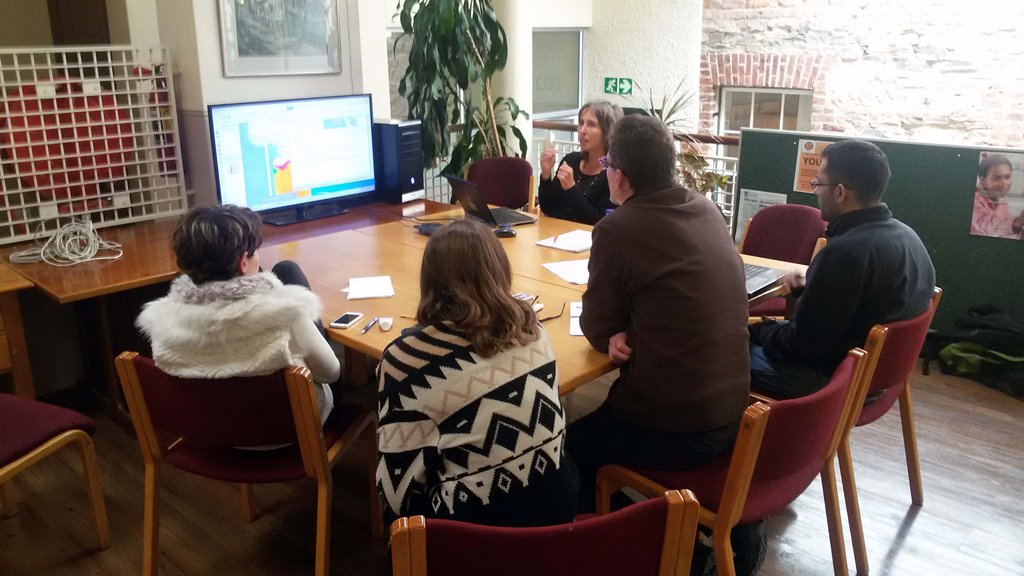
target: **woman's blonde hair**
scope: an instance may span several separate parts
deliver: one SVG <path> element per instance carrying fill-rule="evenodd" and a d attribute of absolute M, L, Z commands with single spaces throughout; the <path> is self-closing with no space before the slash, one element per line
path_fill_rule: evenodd
<path fill-rule="evenodd" d="M 451 322 L 460 330 L 466 333 L 475 352 L 484 357 L 490 357 L 502 350 L 517 345 L 524 345 L 540 337 L 540 328 L 531 304 L 515 298 L 511 292 L 511 268 L 505 251 L 490 229 L 479 223 L 464 220 L 454 222 L 435 231 L 429 240 L 423 256 L 420 280 L 420 300 L 417 312 L 417 322 L 423 325 Z"/>

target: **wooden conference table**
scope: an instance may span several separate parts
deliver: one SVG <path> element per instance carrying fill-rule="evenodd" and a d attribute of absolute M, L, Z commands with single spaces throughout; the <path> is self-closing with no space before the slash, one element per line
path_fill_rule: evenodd
<path fill-rule="evenodd" d="M 279 228 L 265 225 L 261 259 L 265 269 L 286 258 L 300 263 L 310 280 L 313 290 L 323 299 L 325 324 L 347 311 L 363 312 L 365 320 L 349 330 L 328 330 L 331 338 L 345 347 L 349 377 L 356 383 L 366 380 L 365 360 L 380 358 L 386 345 L 414 321 L 401 316 L 414 316 L 419 295 L 419 266 L 427 238 L 414 232 L 414 219 L 443 221 L 462 217 L 462 211 L 447 204 L 421 201 L 405 205 L 371 204 L 355 207 L 345 215 Z M 170 243 L 177 219 L 170 219 L 99 230 L 101 237 L 124 245 L 124 255 L 120 260 L 91 262 L 70 268 L 57 268 L 41 263 L 11 267 L 56 302 L 66 303 L 98 299 L 103 319 L 120 311 L 105 299 L 140 288 L 172 280 L 178 273 Z M 590 230 L 589 226 L 543 217 L 536 224 L 517 227 L 518 237 L 500 240 L 508 253 L 513 270 L 513 290 L 538 295 L 545 306 L 539 317 L 555 316 L 565 303 L 563 316 L 545 323 L 558 357 L 561 389 L 563 394 L 615 368 L 606 356 L 593 350 L 585 338 L 568 336 L 569 302 L 580 300 L 586 286 L 569 284 L 542 267 L 541 263 L 587 258 L 587 252 L 578 254 L 536 246 L 537 240 L 579 229 Z M 351 277 L 391 275 L 396 293 L 392 298 L 349 301 L 342 291 Z M 113 356 L 120 352 L 110 337 L 108 322 L 98 328 L 106 331 L 103 349 L 107 397 L 120 406 Z M 396 320 L 389 333 L 374 327 L 364 335 L 359 332 L 373 316 L 390 316 Z M 791 270 L 803 270 L 805 266 L 744 256 L 744 261 Z M 0 249 L 0 257 L 5 258 L 24 245 Z M 775 291 L 759 296 L 758 300 L 779 294 Z"/>
<path fill-rule="evenodd" d="M 428 238 L 414 231 L 415 220 L 407 219 L 378 224 L 261 248 L 261 261 L 266 265 L 285 259 L 294 260 L 306 271 L 313 289 L 323 299 L 325 323 L 347 311 L 362 312 L 365 318 L 351 329 L 328 329 L 331 339 L 345 346 L 348 381 L 358 383 L 366 380 L 366 358 L 380 359 L 385 347 L 405 328 L 412 326 L 418 300 L 420 263 Z M 588 258 L 589 252 L 575 253 L 537 246 L 539 240 L 581 229 L 589 231 L 592 227 L 542 216 L 536 224 L 516 227 L 517 237 L 500 239 L 509 257 L 513 273 L 512 291 L 537 295 L 544 308 L 538 315 L 541 319 L 562 315 L 544 322 L 558 359 L 560 390 L 563 395 L 615 368 L 606 355 L 595 351 L 584 337 L 569 335 L 569 302 L 580 301 L 587 286 L 570 284 L 543 267 L 544 263 Z M 351 300 L 341 290 L 347 286 L 350 277 L 391 275 L 396 295 L 391 298 Z M 462 218 L 462 211 L 449 206 L 426 202 L 421 214 L 411 213 L 420 220 L 445 221 L 449 218 Z M 745 256 L 744 261 L 790 270 L 804 270 L 806 266 Z M 374 326 L 363 335 L 362 330 L 373 317 L 393 317 L 394 325 L 387 333 Z M 779 289 L 758 296 L 757 301 L 781 294 Z"/>

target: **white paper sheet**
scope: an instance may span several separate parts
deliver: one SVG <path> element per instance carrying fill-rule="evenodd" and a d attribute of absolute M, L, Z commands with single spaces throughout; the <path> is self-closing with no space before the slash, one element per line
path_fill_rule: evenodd
<path fill-rule="evenodd" d="M 583 306 L 582 302 L 570 302 L 570 315 L 569 332 L 570 336 L 584 336 L 580 324 L 580 317 L 582 313 Z"/>
<path fill-rule="evenodd" d="M 536 242 L 537 245 L 563 250 L 576 253 L 585 251 L 590 249 L 592 245 L 592 235 L 590 231 L 577 229 L 570 232 L 547 238 Z"/>
<path fill-rule="evenodd" d="M 572 284 L 587 284 L 589 277 L 588 265 L 589 259 L 576 260 L 545 263 L 542 266 L 566 281 Z"/>
<path fill-rule="evenodd" d="M 391 277 L 389 275 L 385 276 L 350 278 L 348 290 L 348 300 L 393 297 L 395 293 Z"/>

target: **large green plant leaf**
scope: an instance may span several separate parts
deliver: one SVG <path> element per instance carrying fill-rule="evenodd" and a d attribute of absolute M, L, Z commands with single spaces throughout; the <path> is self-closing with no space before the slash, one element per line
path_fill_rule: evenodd
<path fill-rule="evenodd" d="M 491 76 L 506 66 L 508 53 L 507 36 L 488 0 L 399 0 L 403 36 L 411 36 L 409 64 L 399 83 L 399 91 L 408 101 L 410 118 L 419 118 L 423 124 L 423 143 L 425 166 L 429 168 L 447 155 L 448 161 L 443 171 L 461 173 L 462 168 L 478 158 L 512 150 L 511 141 L 515 141 L 522 155 L 526 154 L 525 137 L 511 125 L 524 112 L 510 99 L 493 98 L 489 91 Z M 449 127 L 465 122 L 464 128 L 453 147 L 449 134 Z M 471 93 L 482 88 L 483 102 L 475 103 Z M 508 114 L 498 114 L 499 107 Z"/>

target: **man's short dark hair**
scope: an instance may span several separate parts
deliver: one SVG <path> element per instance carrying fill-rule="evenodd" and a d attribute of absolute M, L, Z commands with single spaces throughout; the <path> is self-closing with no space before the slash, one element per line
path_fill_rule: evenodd
<path fill-rule="evenodd" d="M 672 186 L 676 183 L 676 156 L 673 137 L 664 124 L 656 118 L 640 115 L 628 115 L 615 123 L 611 134 L 608 154 L 616 167 L 627 177 L 635 195 Z"/>
<path fill-rule="evenodd" d="M 182 218 L 174 233 L 172 243 L 179 269 L 190 277 L 195 284 L 227 280 L 239 275 L 239 263 L 243 255 L 252 256 L 262 243 L 261 221 L 258 215 L 250 209 L 231 205 L 195 208 Z"/>
<path fill-rule="evenodd" d="M 830 185 L 843 184 L 853 190 L 861 204 L 876 204 L 881 200 L 890 178 L 891 173 L 886 155 L 879 147 L 870 142 L 858 140 L 847 140 L 834 143 L 825 148 L 821 156 L 827 160 L 826 172 Z"/>
<path fill-rule="evenodd" d="M 978 178 L 981 179 L 987 178 L 992 168 L 998 165 L 1006 165 L 1012 170 L 1013 166 L 1008 158 L 999 154 L 991 154 L 986 157 L 979 163 L 978 172 Z"/>

